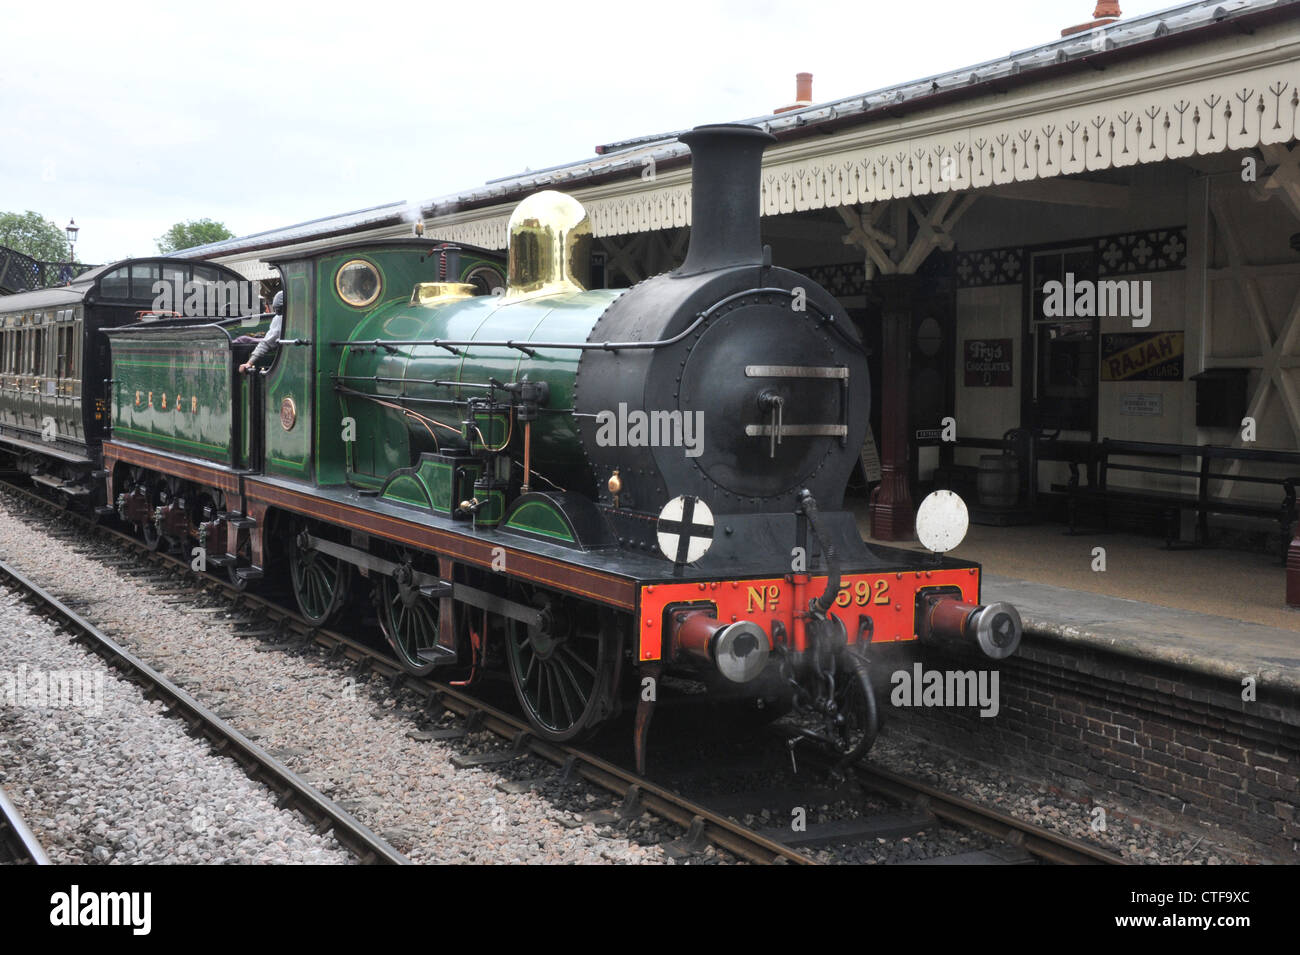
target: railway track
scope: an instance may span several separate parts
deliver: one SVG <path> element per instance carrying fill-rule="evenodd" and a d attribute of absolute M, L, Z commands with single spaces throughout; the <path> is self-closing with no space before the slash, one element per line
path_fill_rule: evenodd
<path fill-rule="evenodd" d="M 711 845 L 753 864 L 817 864 L 804 849 L 829 833 L 790 835 L 772 830 L 754 830 L 733 818 L 734 806 L 712 806 L 585 750 L 538 739 L 520 719 L 454 686 L 411 676 L 389 655 L 339 632 L 313 626 L 297 614 L 265 596 L 239 590 L 215 576 L 194 573 L 183 559 L 151 550 L 134 537 L 61 508 L 45 498 L 8 482 L 0 482 L 0 489 L 79 523 L 85 529 L 130 549 L 155 569 L 176 571 L 191 580 L 196 590 L 217 589 L 235 606 L 254 613 L 269 626 L 324 647 L 330 655 L 388 680 L 390 693 L 405 688 L 421 698 L 429 715 L 447 711 L 465 720 L 466 731 L 488 730 L 510 744 L 497 752 L 458 758 L 457 765 L 465 767 L 503 763 L 530 753 L 554 765 L 563 780 L 580 777 L 622 801 L 617 811 L 602 811 L 600 822 L 627 823 L 645 811 L 685 829 L 686 835 L 667 848 L 670 855 L 689 856 Z M 921 783 L 876 768 L 858 767 L 853 778 L 863 787 L 919 812 L 1002 839 L 1013 851 L 1002 859 L 994 852 L 962 861 L 985 862 L 1037 860 L 1055 864 L 1123 864 L 1125 860 L 1101 849 Z"/>
<path fill-rule="evenodd" d="M 278 796 L 277 805 L 298 811 L 315 824 L 318 832 L 330 831 L 338 841 L 365 864 L 405 864 L 408 860 L 344 809 L 155 669 L 111 639 L 97 627 L 11 565 L 0 560 L 0 581 L 16 589 L 34 610 L 101 657 L 124 678 L 137 684 L 146 697 L 163 700 L 173 715 L 185 722 L 191 734 L 205 737 L 218 752 L 236 761 L 249 777 L 273 790 Z"/>
<path fill-rule="evenodd" d="M 50 861 L 44 849 L 37 838 L 26 824 L 17 809 L 1 786 L 0 789 L 0 864 L 22 864 L 49 865 Z"/>

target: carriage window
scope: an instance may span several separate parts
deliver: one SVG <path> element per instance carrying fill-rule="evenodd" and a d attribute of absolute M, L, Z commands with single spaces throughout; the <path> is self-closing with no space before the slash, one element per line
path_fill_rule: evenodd
<path fill-rule="evenodd" d="M 101 294 L 106 298 L 125 299 L 130 297 L 128 267 L 123 267 L 112 272 L 102 278 L 100 284 Z"/>
<path fill-rule="evenodd" d="M 190 271 L 188 267 L 171 264 L 162 265 L 162 279 L 177 288 L 183 289 L 185 283 L 189 278 Z"/>
<path fill-rule="evenodd" d="M 55 377 L 63 379 L 71 376 L 71 325 L 63 324 L 56 327 L 56 337 L 57 341 L 56 356 Z"/>
<path fill-rule="evenodd" d="M 358 308 L 370 305 L 378 298 L 381 290 L 381 282 L 378 270 L 368 262 L 358 259 L 353 259 L 341 266 L 336 276 L 336 289 L 339 295 L 347 304 Z"/>
<path fill-rule="evenodd" d="M 160 268 L 157 264 L 141 265 L 137 264 L 131 267 L 131 298 L 140 300 L 147 299 L 151 300 L 154 295 L 153 284 L 160 279 Z"/>

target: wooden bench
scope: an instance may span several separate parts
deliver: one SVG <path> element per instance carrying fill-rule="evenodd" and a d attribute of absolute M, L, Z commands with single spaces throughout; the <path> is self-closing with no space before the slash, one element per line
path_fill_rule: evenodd
<path fill-rule="evenodd" d="M 1227 474 L 1217 462 L 1247 462 L 1295 465 L 1300 475 L 1300 453 L 1282 451 L 1126 441 L 1107 439 L 1095 444 L 1096 484 L 1080 485 L 1077 463 L 1070 463 L 1071 477 L 1067 485 L 1054 485 L 1052 490 L 1067 493 L 1071 534 L 1076 532 L 1081 504 L 1091 501 L 1102 503 L 1108 524 L 1110 503 L 1147 505 L 1161 510 L 1165 518 L 1166 547 L 1172 547 L 1180 535 L 1180 516 L 1185 510 L 1197 513 L 1197 544 L 1209 544 L 1209 514 L 1216 513 L 1276 519 L 1282 536 L 1281 555 L 1284 564 L 1296 519 L 1296 488 L 1300 483 L 1300 476 L 1266 477 Z M 1113 470 L 1180 477 L 1195 482 L 1195 492 L 1109 486 L 1108 475 Z M 1278 486 L 1282 499 L 1276 503 L 1243 500 L 1210 495 L 1210 483 L 1219 480 Z M 1171 459 L 1169 464 L 1151 465 L 1124 460 L 1134 458 Z M 1184 458 L 1199 458 L 1199 467 L 1194 469 L 1181 466 Z"/>

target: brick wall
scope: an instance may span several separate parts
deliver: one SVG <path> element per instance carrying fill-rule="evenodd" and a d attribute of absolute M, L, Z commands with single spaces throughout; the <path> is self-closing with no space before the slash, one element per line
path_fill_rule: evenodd
<path fill-rule="evenodd" d="M 1300 859 L 1300 698 L 1258 685 L 1254 703 L 1241 700 L 1241 685 L 1152 662 L 1105 653 L 1028 634 L 1018 655 L 1000 665 L 1000 711 L 996 717 L 980 717 L 976 708 L 894 708 L 881 701 L 894 720 L 891 732 L 902 730 L 918 738 L 1043 781 L 1077 797 L 1102 801 L 1112 793 L 1156 822 L 1203 822 L 1239 833 L 1258 845 L 1269 858 Z M 929 653 L 925 669 L 987 669 L 989 660 Z"/>

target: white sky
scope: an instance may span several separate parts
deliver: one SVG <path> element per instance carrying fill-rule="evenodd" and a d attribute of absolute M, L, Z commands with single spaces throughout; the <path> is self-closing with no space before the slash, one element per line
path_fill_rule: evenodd
<path fill-rule="evenodd" d="M 155 252 L 154 239 L 179 220 L 213 217 L 240 235 L 397 200 L 418 201 L 521 171 L 589 157 L 598 143 L 759 115 L 794 99 L 794 73 L 812 71 L 816 102 L 847 96 L 992 59 L 1056 38 L 1062 27 L 1090 20 L 1095 0 L 748 0 L 669 0 L 457 3 L 378 0 L 345 5 L 262 2 L 84 4 L 62 0 L 54 5 L 10 4 L 4 11 L 5 51 L 0 70 L 0 211 L 34 210 L 62 226 L 73 216 L 81 227 L 77 260 L 96 263 Z M 1121 0 L 1126 18 L 1174 6 L 1169 0 Z"/>

